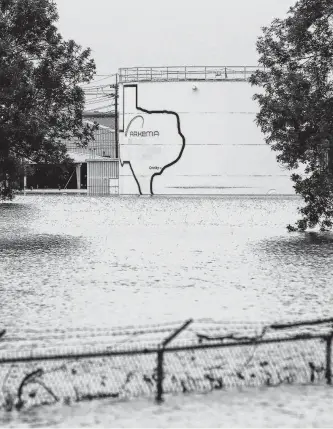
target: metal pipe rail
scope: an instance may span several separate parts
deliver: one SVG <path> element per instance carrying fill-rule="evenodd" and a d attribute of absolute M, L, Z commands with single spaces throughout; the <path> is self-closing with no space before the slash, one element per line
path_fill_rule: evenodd
<path fill-rule="evenodd" d="M 138 82 L 152 82 L 175 81 L 247 81 L 252 74 L 262 67 L 256 66 L 183 66 L 179 67 L 175 66 L 169 67 L 143 67 L 121 68 L 119 70 L 119 83 Z"/>

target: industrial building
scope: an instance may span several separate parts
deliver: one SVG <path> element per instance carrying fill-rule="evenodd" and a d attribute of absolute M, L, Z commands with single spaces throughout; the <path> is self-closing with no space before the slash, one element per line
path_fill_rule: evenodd
<path fill-rule="evenodd" d="M 87 148 L 82 148 L 76 141 L 70 141 L 66 142 L 69 156 L 74 160 L 76 167 L 76 171 L 77 189 L 81 189 L 83 176 L 82 172 L 86 172 L 84 179 L 84 184 L 88 194 L 93 195 L 119 195 L 119 157 L 117 151 L 115 125 L 115 115 L 111 113 L 96 112 L 84 114 L 84 122 L 90 123 L 97 122 L 100 128 L 94 134 L 94 140 L 89 143 Z"/>
<path fill-rule="evenodd" d="M 103 113 L 87 116 L 86 121 L 96 120 L 101 124 L 94 141 L 84 151 L 73 142 L 67 143 L 69 153 L 77 164 L 77 187 L 81 187 L 81 170 L 86 163 L 87 191 L 89 195 L 211 195 L 237 194 L 241 195 L 294 194 L 290 174 L 281 168 L 269 146 L 265 144 L 263 136 L 254 119 L 259 108 L 253 100 L 254 89 L 247 80 L 257 67 L 204 67 L 145 67 L 120 69 L 116 87 L 116 110 L 113 118 L 103 118 Z"/>

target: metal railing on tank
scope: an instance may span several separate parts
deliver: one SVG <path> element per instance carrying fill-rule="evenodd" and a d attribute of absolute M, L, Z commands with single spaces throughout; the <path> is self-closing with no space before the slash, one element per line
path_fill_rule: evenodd
<path fill-rule="evenodd" d="M 152 82 L 175 81 L 247 81 L 252 74 L 261 67 L 257 66 L 183 66 L 179 67 L 173 66 L 169 67 L 143 67 L 121 68 L 119 70 L 119 83 L 138 82 Z"/>

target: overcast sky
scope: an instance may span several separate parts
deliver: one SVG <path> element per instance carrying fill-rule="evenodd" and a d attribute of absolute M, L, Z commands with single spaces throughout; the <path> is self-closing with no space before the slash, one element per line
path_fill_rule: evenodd
<path fill-rule="evenodd" d="M 119 67 L 134 66 L 210 65 L 214 66 L 233 65 L 254 65 L 258 62 L 254 43 L 261 32 L 261 27 L 269 24 L 274 17 L 284 17 L 290 6 L 294 5 L 296 0 L 123 0 L 56 0 L 60 17 L 58 25 L 60 31 L 66 39 L 72 38 L 84 47 L 92 47 L 98 74 L 108 74 L 116 72 Z"/>

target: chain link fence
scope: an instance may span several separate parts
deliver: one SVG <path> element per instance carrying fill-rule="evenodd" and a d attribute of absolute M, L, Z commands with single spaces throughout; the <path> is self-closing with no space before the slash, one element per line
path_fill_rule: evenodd
<path fill-rule="evenodd" d="M 333 319 L 286 324 L 234 323 L 207 321 L 191 321 L 139 328 L 133 327 L 94 330 L 48 331 L 0 332 L 0 409 L 12 410 L 60 402 L 67 404 L 101 398 L 119 399 L 146 396 L 155 397 L 157 401 L 162 401 L 165 394 L 178 393 L 201 392 L 247 386 L 275 386 L 285 383 L 331 383 L 331 351 L 333 328 Z"/>

